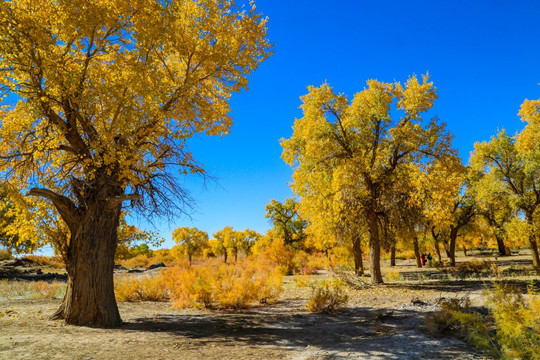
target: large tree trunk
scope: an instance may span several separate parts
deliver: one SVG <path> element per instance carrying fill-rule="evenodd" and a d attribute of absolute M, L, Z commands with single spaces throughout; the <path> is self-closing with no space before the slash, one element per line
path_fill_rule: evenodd
<path fill-rule="evenodd" d="M 367 217 L 368 217 L 369 238 L 370 254 L 370 262 L 371 284 L 384 284 L 382 277 L 380 266 L 380 246 L 379 231 L 377 217 L 375 211 L 368 211 Z"/>
<path fill-rule="evenodd" d="M 71 227 L 71 237 L 69 246 L 67 250 L 66 267 L 68 275 L 68 282 L 66 294 L 58 311 L 53 315 L 53 319 L 64 319 L 68 324 L 83 325 L 94 325 L 108 328 L 119 327 L 122 323 L 115 298 L 113 277 L 114 263 L 114 256 L 117 245 L 117 234 L 121 205 L 117 205 L 113 208 L 107 207 L 107 202 L 93 201 L 86 205 L 85 211 L 80 215 L 78 224 Z"/>
<path fill-rule="evenodd" d="M 355 271 L 355 275 L 359 276 L 363 275 L 364 271 L 363 264 L 361 244 L 361 237 L 357 235 L 356 234 L 353 238 L 353 252 Z"/>
<path fill-rule="evenodd" d="M 540 274 L 540 263 L 539 252 L 536 240 L 536 236 L 533 225 L 534 225 L 533 214 L 526 213 L 526 219 L 529 226 L 528 233 L 529 247 L 530 245 L 533 264 L 533 266 L 538 274 Z"/>
<path fill-rule="evenodd" d="M 421 260 L 421 255 L 419 250 L 418 237 L 417 235 L 414 235 L 413 240 L 414 251 L 417 265 L 418 269 L 422 267 Z"/>

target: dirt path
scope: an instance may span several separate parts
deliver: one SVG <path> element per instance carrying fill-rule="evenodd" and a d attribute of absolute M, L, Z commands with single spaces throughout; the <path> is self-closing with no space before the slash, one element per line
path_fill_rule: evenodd
<path fill-rule="evenodd" d="M 421 359 L 480 359 L 484 358 L 468 345 L 454 338 L 432 338 L 423 327 L 423 317 L 428 308 L 403 306 L 399 309 L 377 309 L 354 306 L 337 315 L 325 315 L 311 314 L 304 310 L 305 300 L 286 300 L 274 305 L 233 313 L 199 310 L 172 310 L 169 303 L 120 303 L 119 307 L 125 323 L 122 328 L 109 330 L 86 327 L 65 326 L 61 321 L 51 321 L 46 318 L 59 304 L 60 300 L 12 300 L 0 302 L 1 315 L 0 322 L 0 359 L 190 359 Z"/>
<path fill-rule="evenodd" d="M 230 312 L 171 308 L 171 303 L 118 303 L 125 326 L 118 329 L 102 329 L 87 327 L 66 326 L 62 321 L 51 321 L 47 318 L 60 306 L 60 299 L 51 300 L 25 299 L 0 294 L 0 359 L 60 359 L 91 360 L 190 359 L 196 360 L 227 359 L 435 359 L 486 359 L 483 355 L 464 342 L 452 337 L 435 338 L 425 329 L 424 320 L 426 314 L 437 309 L 436 303 L 442 298 L 470 297 L 473 306 L 482 306 L 486 300 L 483 291 L 494 279 L 432 279 L 429 275 L 435 270 L 429 268 L 417 269 L 412 260 L 398 261 L 399 277 L 423 280 L 406 281 L 400 280 L 389 281 L 387 285 L 350 291 L 349 307 L 338 315 L 312 314 L 306 311 L 305 304 L 310 295 L 310 287 L 298 287 L 293 277 L 286 277 L 283 292 L 278 303 L 239 312 Z M 520 270 L 518 261 L 527 261 L 516 256 L 509 259 L 494 259 L 503 265 L 512 266 Z M 531 280 L 507 280 L 525 288 Z M 325 278 L 328 274 L 310 277 L 314 280 Z"/>

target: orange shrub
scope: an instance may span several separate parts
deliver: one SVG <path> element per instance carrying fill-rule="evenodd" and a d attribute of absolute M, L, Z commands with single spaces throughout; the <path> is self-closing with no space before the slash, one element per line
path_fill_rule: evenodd
<path fill-rule="evenodd" d="M 39 280 L 41 281 L 36 281 L 32 283 L 32 287 L 36 298 L 45 299 L 53 299 L 57 297 L 62 289 L 66 286 L 58 282 L 48 282 Z"/>
<path fill-rule="evenodd" d="M 273 266 L 278 266 L 284 274 L 292 274 L 294 270 L 294 262 L 293 262 L 295 254 L 293 250 L 290 246 L 285 245 L 283 239 L 274 239 L 259 255 L 261 261 L 270 263 Z"/>
<path fill-rule="evenodd" d="M 348 301 L 348 295 L 346 292 L 346 284 L 339 279 L 325 280 L 318 284 L 314 284 L 312 287 L 312 295 L 306 306 L 309 312 L 316 313 L 327 313 L 329 314 L 338 312 L 341 308 L 345 307 Z"/>
<path fill-rule="evenodd" d="M 152 258 L 150 258 L 145 255 L 138 255 L 134 257 L 126 260 L 122 260 L 118 263 L 123 266 L 129 268 L 144 267 L 144 269 L 156 261 Z"/>
<path fill-rule="evenodd" d="M 185 268 L 178 267 L 167 269 L 162 272 L 168 283 L 171 290 L 171 298 L 177 307 L 204 307 L 209 308 L 215 306 L 228 309 L 237 309 L 244 308 L 255 301 L 268 302 L 276 298 L 281 291 L 282 275 L 277 268 L 263 267 L 258 263 L 246 259 L 242 263 L 234 264 L 224 264 L 218 261 L 208 261 L 200 266 Z"/>
<path fill-rule="evenodd" d="M 166 280 L 161 273 L 154 276 L 143 275 L 145 276 L 129 276 L 115 280 L 115 296 L 118 301 L 168 301 L 170 290 L 168 289 Z"/>

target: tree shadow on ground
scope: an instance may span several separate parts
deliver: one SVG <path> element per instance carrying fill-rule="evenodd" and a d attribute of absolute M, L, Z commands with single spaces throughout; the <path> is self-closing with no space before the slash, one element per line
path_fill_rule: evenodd
<path fill-rule="evenodd" d="M 436 339 L 429 336 L 423 327 L 425 314 L 419 311 L 407 310 L 374 309 L 358 307 L 349 309 L 337 315 L 312 314 L 308 313 L 280 314 L 271 309 L 230 313 L 214 312 L 208 314 L 186 315 L 158 315 L 154 318 L 136 318 L 124 324 L 123 329 L 131 331 L 167 332 L 180 337 L 188 338 L 199 346 L 231 346 L 235 345 L 260 346 L 279 346 L 282 350 L 299 351 L 326 351 L 334 354 L 332 358 L 345 358 L 347 354 L 354 353 L 354 357 L 370 358 L 379 356 L 386 359 L 400 359 L 423 358 L 436 346 L 440 350 L 437 354 L 437 359 L 455 359 L 456 355 L 464 352 L 476 354 L 472 348 L 464 343 L 455 339 Z"/>
<path fill-rule="evenodd" d="M 488 290 L 493 288 L 497 285 L 509 286 L 518 289 L 523 294 L 527 293 L 529 288 L 537 292 L 540 292 L 540 279 L 527 280 L 511 279 L 480 279 L 478 280 L 438 280 L 418 282 L 402 283 L 394 283 L 385 285 L 385 286 L 398 289 L 425 290 L 433 290 L 443 292 L 452 292 L 456 293 L 466 291 Z"/>

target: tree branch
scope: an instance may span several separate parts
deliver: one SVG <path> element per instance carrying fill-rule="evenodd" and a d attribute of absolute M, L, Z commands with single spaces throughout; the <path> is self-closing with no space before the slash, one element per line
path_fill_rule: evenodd
<path fill-rule="evenodd" d="M 72 230 L 78 219 L 78 209 L 75 205 L 70 199 L 65 196 L 56 193 L 50 190 L 42 188 L 33 188 L 26 194 L 30 196 L 35 196 L 42 197 L 46 199 L 51 201 L 62 217 L 63 219 Z"/>

